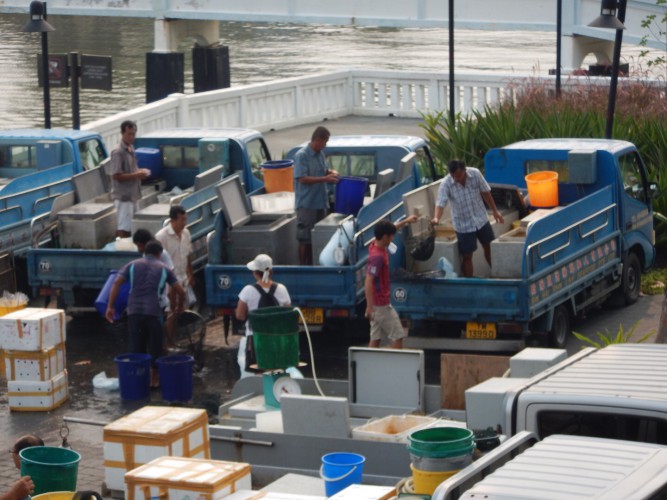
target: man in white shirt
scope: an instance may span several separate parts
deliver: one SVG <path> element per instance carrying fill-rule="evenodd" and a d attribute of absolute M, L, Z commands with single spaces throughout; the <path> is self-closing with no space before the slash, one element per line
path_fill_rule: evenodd
<path fill-rule="evenodd" d="M 190 259 L 192 251 L 191 235 L 187 227 L 187 214 L 185 208 L 179 205 L 175 205 L 170 208 L 169 215 L 170 220 L 168 225 L 158 231 L 155 237 L 163 246 L 165 251 L 171 258 L 176 276 L 180 285 L 187 291 L 186 297 L 190 297 L 194 295 L 193 289 L 195 282 Z M 168 316 L 166 328 L 168 346 L 173 345 L 175 333 L 176 315 L 172 314 Z M 187 309 L 192 302 L 186 298 L 186 302 L 181 309 Z M 171 311 L 179 310 L 178 304 L 171 304 Z"/>

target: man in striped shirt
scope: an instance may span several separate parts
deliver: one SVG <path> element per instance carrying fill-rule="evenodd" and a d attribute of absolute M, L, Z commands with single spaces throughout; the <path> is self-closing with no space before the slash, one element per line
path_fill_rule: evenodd
<path fill-rule="evenodd" d="M 457 236 L 458 246 L 462 261 L 462 272 L 465 277 L 473 277 L 473 254 L 477 247 L 477 240 L 481 242 L 487 262 L 491 265 L 490 243 L 494 238 L 494 234 L 490 224 L 484 201 L 492 211 L 495 219 L 498 223 L 503 223 L 504 219 L 498 210 L 490 192 L 490 187 L 478 169 L 466 166 L 461 160 L 451 160 L 448 164 L 449 175 L 444 178 L 439 188 L 432 224 L 437 225 L 442 217 L 444 207 L 451 201 L 452 224 Z"/>

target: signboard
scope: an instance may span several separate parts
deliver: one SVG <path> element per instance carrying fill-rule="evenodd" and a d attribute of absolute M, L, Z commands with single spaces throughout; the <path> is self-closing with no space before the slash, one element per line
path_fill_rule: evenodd
<path fill-rule="evenodd" d="M 81 55 L 81 88 L 86 89 L 94 89 L 112 91 L 112 58 L 108 56 Z"/>
<path fill-rule="evenodd" d="M 69 82 L 68 77 L 68 56 L 65 54 L 49 54 L 48 57 L 49 81 L 51 87 L 67 87 Z M 40 53 L 38 56 L 38 72 L 39 86 L 43 87 L 42 72 L 42 57 Z"/>

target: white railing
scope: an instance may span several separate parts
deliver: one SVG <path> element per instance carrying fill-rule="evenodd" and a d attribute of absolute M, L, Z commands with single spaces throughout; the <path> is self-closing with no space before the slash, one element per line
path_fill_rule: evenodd
<path fill-rule="evenodd" d="M 229 127 L 250 128 L 265 132 L 349 115 L 388 116 L 419 118 L 423 112 L 447 111 L 449 107 L 449 77 L 447 73 L 424 73 L 377 70 L 350 69 L 301 77 L 278 80 L 267 83 L 248 85 L 196 94 L 174 94 L 162 100 L 86 124 L 82 129 L 99 131 L 107 145 L 117 144 L 120 139 L 120 124 L 124 119 L 137 121 L 141 134 L 166 128 L 187 127 Z M 514 99 L 518 88 L 529 81 L 554 85 L 554 76 L 538 77 L 509 75 L 468 74 L 456 74 L 454 108 L 457 113 L 467 114 L 477 111 L 483 111 L 485 106 Z M 563 88 L 572 85 L 609 85 L 607 78 L 570 77 L 563 78 Z"/>

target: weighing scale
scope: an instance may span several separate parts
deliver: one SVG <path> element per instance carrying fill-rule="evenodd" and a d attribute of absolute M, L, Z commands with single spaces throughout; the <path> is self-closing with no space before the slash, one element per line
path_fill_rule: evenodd
<path fill-rule="evenodd" d="M 264 399 L 266 407 L 280 408 L 280 398 L 285 394 L 301 394 L 301 388 L 296 380 L 292 379 L 289 373 L 284 370 L 277 370 L 268 372 L 262 374 L 262 378 L 264 393 Z M 305 366 L 305 363 L 300 363 L 299 366 Z"/>

